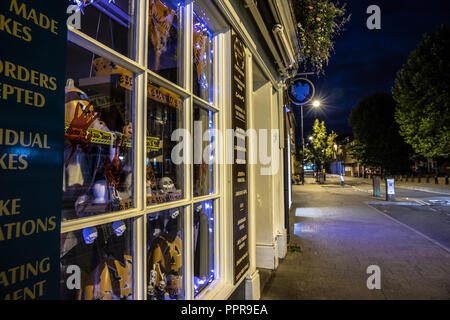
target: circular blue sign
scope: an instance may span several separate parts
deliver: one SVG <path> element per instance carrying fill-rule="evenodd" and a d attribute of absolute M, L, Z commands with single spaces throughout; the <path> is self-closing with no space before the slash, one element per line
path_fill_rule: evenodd
<path fill-rule="evenodd" d="M 313 84 L 310 80 L 303 78 L 294 78 L 290 83 L 288 89 L 288 95 L 292 103 L 296 105 L 302 105 L 306 104 L 312 100 L 315 94 L 315 89 Z"/>

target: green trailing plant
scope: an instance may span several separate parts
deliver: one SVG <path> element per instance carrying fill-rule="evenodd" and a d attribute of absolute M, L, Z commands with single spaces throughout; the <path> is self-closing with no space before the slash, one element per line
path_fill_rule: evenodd
<path fill-rule="evenodd" d="M 317 74 L 324 74 L 324 67 L 328 65 L 329 59 L 334 49 L 334 38 L 342 32 L 345 24 L 350 20 L 351 15 L 347 13 L 346 4 L 335 3 L 330 0 L 293 0 L 293 5 L 296 18 L 298 25 L 298 35 L 300 46 L 300 64 L 304 71 L 313 71 Z"/>

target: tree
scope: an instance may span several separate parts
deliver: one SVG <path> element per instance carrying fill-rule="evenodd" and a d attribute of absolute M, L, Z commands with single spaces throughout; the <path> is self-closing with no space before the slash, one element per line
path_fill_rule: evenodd
<path fill-rule="evenodd" d="M 411 145 L 415 152 L 425 157 L 450 156 L 450 65 L 449 61 L 450 53 L 450 27 L 444 25 L 439 27 L 432 36 L 424 35 L 419 45 L 410 55 L 406 63 L 398 73 L 393 90 L 393 96 L 398 105 L 394 116 L 400 128 L 400 133 L 407 143 Z"/>
<path fill-rule="evenodd" d="M 338 136 L 333 130 L 328 136 L 324 121 L 321 122 L 317 119 L 316 119 L 313 126 L 313 133 L 312 135 L 311 144 L 305 153 L 308 160 L 315 160 L 318 167 L 324 165 L 330 161 L 333 157 L 336 151 L 334 148 L 335 142 Z"/>
<path fill-rule="evenodd" d="M 334 45 L 333 41 L 336 35 L 339 35 L 345 25 L 350 19 L 351 15 L 346 15 L 346 4 L 340 6 L 339 2 L 334 3 L 329 0 L 293 0 L 293 5 L 295 14 L 298 24 L 298 31 L 299 42 L 301 46 L 300 51 L 300 63 L 305 71 L 312 70 L 318 74 L 324 73 L 323 69 L 328 63 L 330 56 L 330 52 L 334 51 Z"/>
<path fill-rule="evenodd" d="M 394 119 L 396 104 L 391 95 L 386 93 L 375 93 L 370 96 L 362 98 L 352 110 L 350 115 L 349 122 L 353 129 L 355 140 L 349 151 L 351 156 L 359 161 L 362 165 L 383 168 L 390 173 L 401 173 L 409 170 L 411 150 L 410 146 L 406 144 L 400 135 L 398 126 Z"/>

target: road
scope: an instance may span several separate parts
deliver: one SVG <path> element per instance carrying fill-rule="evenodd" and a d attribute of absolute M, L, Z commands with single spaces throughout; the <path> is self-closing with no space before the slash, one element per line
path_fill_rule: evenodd
<path fill-rule="evenodd" d="M 318 185 L 310 178 L 304 186 L 294 186 L 290 223 L 291 236 L 289 253 L 265 287 L 261 299 L 450 299 L 450 253 L 448 249 L 449 243 L 449 205 L 450 195 L 397 188 L 397 203 L 391 203 L 372 197 L 370 184 L 361 180 L 350 181 L 346 179 L 347 185 L 340 187 L 338 178 L 328 178 L 326 184 Z M 369 276 L 366 269 L 370 266 L 378 266 L 381 272 L 381 289 L 369 290 L 367 283 Z"/>
<path fill-rule="evenodd" d="M 396 202 L 390 202 L 381 199 L 385 199 L 385 191 L 382 187 L 382 198 L 366 201 L 367 204 L 388 215 L 398 221 L 410 227 L 416 231 L 429 238 L 445 248 L 450 252 L 450 193 L 441 193 L 443 188 L 437 188 L 433 185 L 426 187 L 430 191 L 406 189 L 400 185 L 396 189 Z M 354 190 L 360 191 L 372 196 L 372 186 L 366 180 L 356 179 L 347 179 L 347 185 L 352 186 Z"/>

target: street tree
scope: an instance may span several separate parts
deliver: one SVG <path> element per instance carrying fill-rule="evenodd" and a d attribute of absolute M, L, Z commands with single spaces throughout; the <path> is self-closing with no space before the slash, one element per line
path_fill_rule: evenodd
<path fill-rule="evenodd" d="M 415 152 L 425 157 L 431 158 L 441 156 L 449 157 L 450 153 L 450 65 L 449 61 L 450 53 L 450 26 L 441 25 L 432 36 L 424 35 L 419 45 L 410 55 L 406 63 L 397 74 L 393 91 L 393 96 L 398 105 L 395 114 L 395 118 L 400 128 L 400 133 L 407 143 L 411 145 Z"/>
<path fill-rule="evenodd" d="M 318 169 L 326 164 L 333 159 L 333 157 L 336 152 L 335 148 L 336 138 L 339 136 L 333 131 L 328 135 L 324 120 L 321 122 L 317 119 L 316 119 L 313 126 L 313 131 L 312 138 L 305 153 L 308 160 L 315 161 Z"/>
<path fill-rule="evenodd" d="M 372 167 L 379 167 L 389 173 L 401 173 L 409 171 L 411 150 L 410 146 L 406 144 L 400 135 L 398 125 L 394 119 L 396 104 L 391 95 L 386 93 L 375 93 L 367 97 L 363 97 L 352 110 L 350 115 L 349 122 L 353 129 L 355 140 L 349 149 L 351 156 L 359 161 L 362 165 Z"/>

